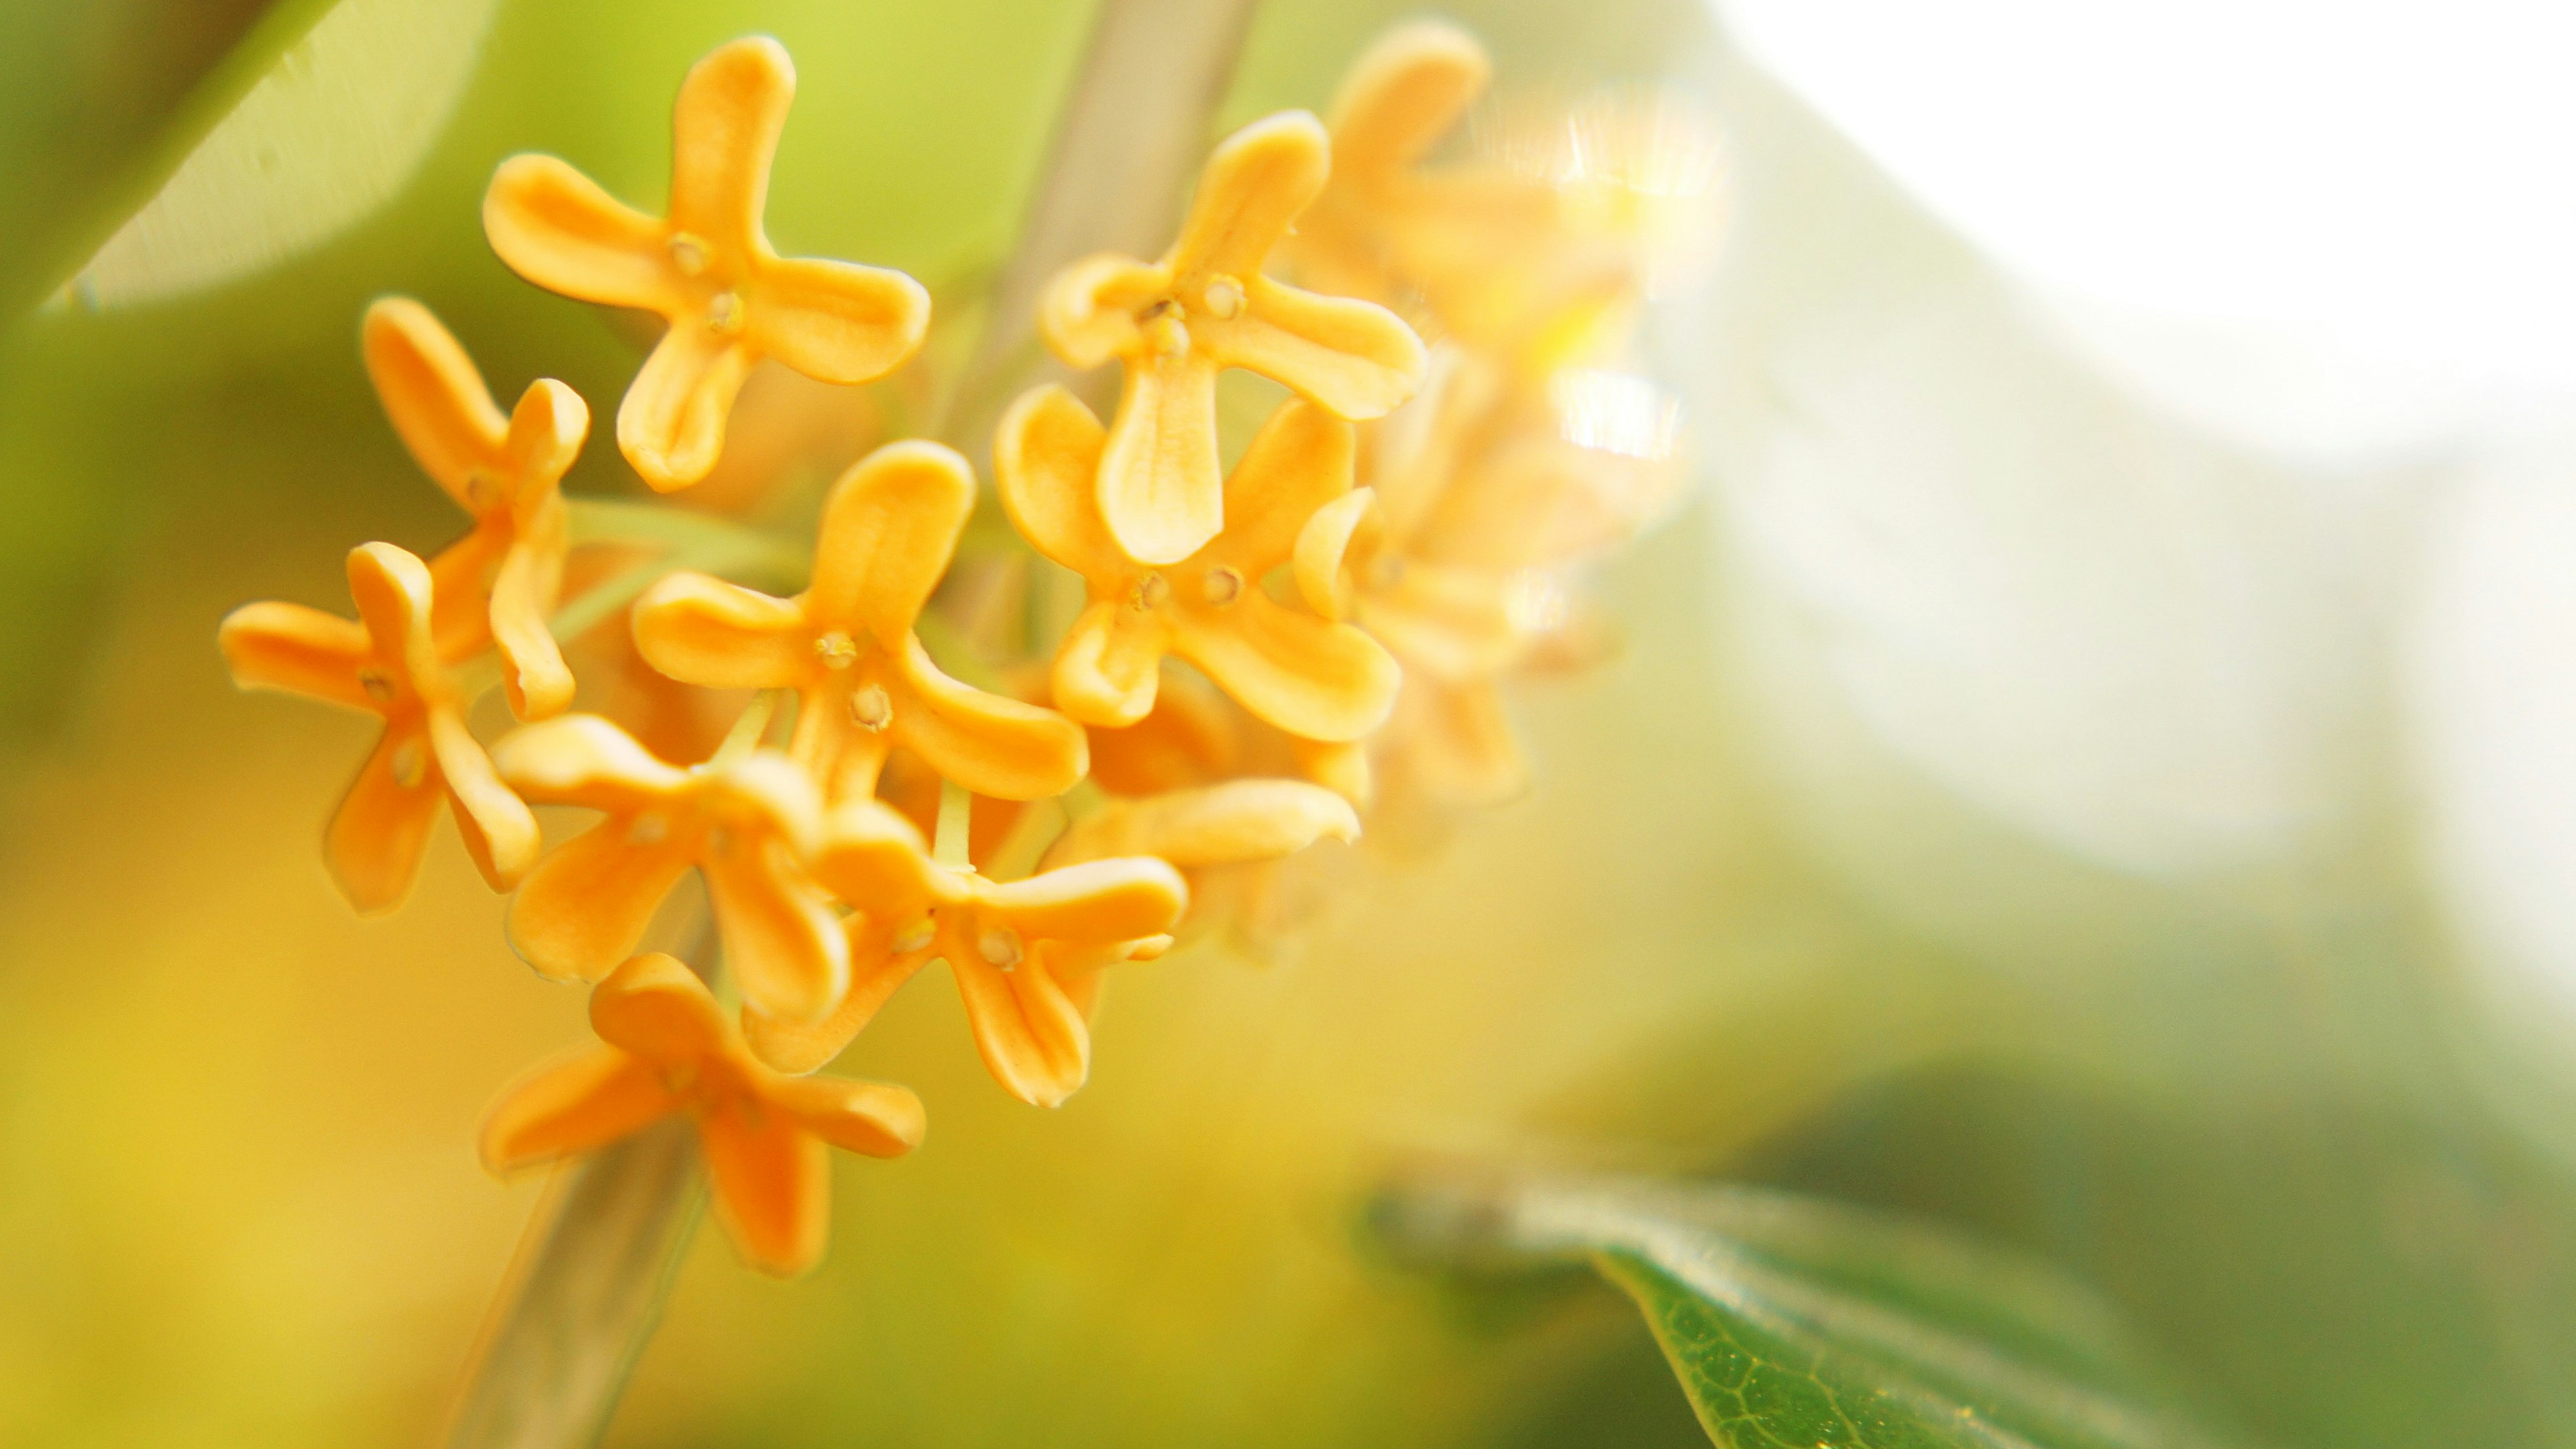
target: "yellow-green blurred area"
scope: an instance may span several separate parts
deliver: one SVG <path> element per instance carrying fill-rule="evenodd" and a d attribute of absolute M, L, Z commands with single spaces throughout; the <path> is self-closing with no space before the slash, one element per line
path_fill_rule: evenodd
<path fill-rule="evenodd" d="M 763 1280 L 702 1232 L 608 1442 L 626 1445 L 1684 1445 L 1704 1441 L 1625 1302 L 1574 1282 L 1479 1288 L 1385 1261 L 1361 1233 L 1362 1203 L 1387 1164 L 1427 1151 L 1485 1163 L 1752 1174 L 1929 1212 L 2050 1255 L 2107 1288 L 2222 1418 L 2279 1444 L 2569 1443 L 2576 1194 L 2562 1168 L 2460 1084 L 2470 1039 L 2383 800 L 2296 862 L 2145 878 L 2057 852 L 1876 756 L 1805 779 L 1847 724 L 1755 698 L 1766 674 L 1723 517 L 1698 503 L 1604 571 L 1625 649 L 1597 672 L 1519 695 L 1539 783 L 1424 862 L 1367 859 L 1312 941 L 1277 965 L 1204 948 L 1117 970 L 1086 1089 L 1053 1114 L 1018 1105 L 985 1077 L 948 984 L 925 974 L 837 1069 L 915 1086 L 931 1115 L 927 1145 L 903 1162 L 837 1161 L 831 1257 L 805 1281 Z M 322 870 L 320 825 L 370 742 L 369 722 L 230 686 L 213 643 L 223 613 L 256 597 L 343 608 L 345 550 L 378 538 L 427 554 L 459 525 L 386 427 L 356 358 L 359 310 L 388 290 L 424 299 L 507 396 L 540 374 L 568 380 L 606 421 L 639 349 L 592 310 L 521 284 L 482 244 L 477 202 L 503 155 L 552 150 L 639 205 L 662 197 L 672 89 L 711 44 L 756 29 L 786 42 L 800 74 L 767 214 L 779 249 L 904 267 L 940 292 L 1003 257 L 1090 21 L 1089 6 L 1048 0 L 502 0 L 454 119 L 393 202 L 331 242 L 231 286 L 152 306 L 31 313 L 0 348 L 0 1443 L 57 1446 L 407 1443 L 430 1436 L 541 1184 L 487 1179 L 472 1152 L 481 1109 L 516 1072 L 584 1035 L 583 994 L 538 980 L 503 943 L 501 911 L 443 825 L 415 898 L 389 919 L 353 918 Z M 25 312 L 139 203 L 191 90 L 260 19 L 261 6 L 121 2 L 0 17 L 0 297 Z M 1454 5 L 1493 45 L 1505 85 L 1559 93 L 1619 78 L 1693 85 L 1729 124 L 1788 114 L 1685 3 Z M 1882 291 L 1960 264 L 1950 242 L 1914 242 L 1895 201 L 1855 207 L 1813 256 L 1793 231 L 1865 167 L 1786 122 L 1724 137 L 1747 168 L 1747 232 L 1728 265 L 1776 265 L 1784 298 L 1883 246 Z M 1266 6 L 1221 120 L 1327 101 L 1342 65 L 1402 10 L 1356 0 Z M 600 426 L 567 486 L 591 495 L 638 491 Z M 1718 415 L 1766 393 L 1716 360 Z M 1762 307 L 1738 297 L 1693 325 L 1758 329 Z M 1710 449 L 1711 482 L 1751 455 Z"/>

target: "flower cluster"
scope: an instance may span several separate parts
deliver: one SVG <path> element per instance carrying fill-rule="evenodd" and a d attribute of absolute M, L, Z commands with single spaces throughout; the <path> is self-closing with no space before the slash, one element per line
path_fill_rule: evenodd
<path fill-rule="evenodd" d="M 840 473 L 811 523 L 811 546 L 704 511 L 563 496 L 590 417 L 572 388 L 539 379 L 505 417 L 462 347 L 420 303 L 388 297 L 366 313 L 363 356 L 390 419 L 420 466 L 473 518 L 470 532 L 428 561 L 381 541 L 349 555 L 355 619 L 283 602 L 241 607 L 219 635 L 236 679 L 374 713 L 384 733 L 329 823 L 325 859 L 354 906 L 381 912 L 405 898 L 444 799 L 506 913 L 512 947 L 545 977 L 589 984 L 597 1043 L 527 1076 L 492 1110 L 483 1155 L 496 1172 L 591 1150 L 680 1111 L 695 1120 L 723 1220 L 752 1264 L 792 1274 L 822 1253 L 830 1145 L 892 1158 L 921 1140 L 923 1108 L 907 1089 L 818 1074 L 925 965 L 946 963 L 993 1078 L 1026 1103 L 1060 1105 L 1088 1076 L 1091 1016 L 1107 971 L 1217 926 L 1257 937 L 1279 924 L 1278 864 L 1397 808 L 1489 805 L 1518 789 L 1522 770 L 1496 690 L 1510 675 L 1583 654 L 1566 570 L 1645 524 L 1671 496 L 1676 467 L 1669 405 L 1618 365 L 1633 304 L 1652 281 L 1650 204 L 1676 177 L 1598 143 L 1572 171 L 1527 145 L 1442 173 L 1418 164 L 1485 84 L 1483 54 L 1454 28 L 1409 26 L 1363 59 L 1328 125 L 1301 111 L 1258 120 L 1215 148 L 1172 248 L 1154 263 L 1106 254 L 1067 267 L 1042 298 L 1038 331 L 1071 369 L 1119 364 L 1124 382 L 1107 423 L 1065 386 L 1033 388 L 1006 409 L 994 441 L 994 490 L 1012 533 L 979 518 L 973 465 L 938 441 L 888 439 Z M 618 450 L 653 490 L 684 490 L 730 469 L 729 498 L 775 486 L 800 448 L 795 412 L 815 395 L 889 376 L 922 350 L 932 299 L 899 271 L 775 254 L 762 226 L 770 160 L 795 88 L 785 51 L 752 37 L 701 59 L 679 91 L 667 215 L 631 209 L 556 157 L 517 156 L 498 168 L 483 205 L 491 246 L 522 277 L 568 297 L 659 314 L 666 326 L 617 409 Z M 1234 368 L 1288 390 L 1225 469 L 1221 374 Z M 694 872 L 719 951 L 690 964 L 644 947 L 699 898 L 665 904 Z M 597 821 L 546 850 L 532 805 L 584 806 Z M 496 684 L 518 724 L 486 748 L 468 718 Z"/>

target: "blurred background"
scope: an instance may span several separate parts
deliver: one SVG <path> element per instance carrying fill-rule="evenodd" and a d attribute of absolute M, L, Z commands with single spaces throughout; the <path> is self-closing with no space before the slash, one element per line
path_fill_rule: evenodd
<path fill-rule="evenodd" d="M 1492 46 L 1505 95 L 1650 83 L 1704 107 L 1722 144 L 1722 247 L 1709 276 L 1658 305 L 1653 348 L 1697 441 L 1695 500 L 1601 579 L 1626 647 L 1605 669 L 1520 697 L 1538 784 L 1426 861 L 1386 864 L 1293 960 L 1182 952 L 1116 982 L 1090 1087 L 1053 1115 L 1016 1105 L 983 1077 L 950 992 L 906 992 L 845 1066 L 919 1089 L 934 1131 L 911 1160 L 838 1163 L 832 1258 L 808 1281 L 767 1282 L 703 1233 L 609 1443 L 1680 1445 L 1703 1442 L 1636 1314 L 1604 1288 L 1467 1286 L 1384 1261 L 1358 1231 L 1368 1184 L 1404 1153 L 1774 1182 L 1918 1212 L 2038 1253 L 2100 1287 L 2144 1329 L 2215 1422 L 2275 1445 L 2576 1444 L 2576 1137 L 2568 1132 L 2576 973 L 2576 98 L 2555 74 L 2575 35 L 2551 7 L 1826 1 L 1480 0 L 1443 7 Z M 672 88 L 711 44 L 756 29 L 786 42 L 801 76 L 768 212 L 780 248 L 900 266 L 941 290 L 1004 254 L 1091 18 L 1082 2 L 361 0 L 390 60 L 323 98 L 303 132 L 333 166 L 276 156 L 279 256 L 183 236 L 205 275 L 167 290 L 97 249 L 150 196 L 243 47 L 315 6 L 103 0 L 1 13 L 0 21 L 0 1443 L 54 1446 L 417 1442 L 429 1435 L 539 1186 L 481 1174 L 473 1127 L 502 1083 L 582 1033 L 583 1002 L 513 959 L 492 897 L 443 830 L 413 903 L 383 921 L 348 914 L 314 846 L 371 726 L 227 683 L 214 624 L 253 597 L 342 606 L 345 549 L 370 538 L 431 551 L 456 524 L 385 425 L 356 359 L 357 314 L 385 290 L 428 301 L 505 394 L 550 374 L 606 408 L 635 364 L 632 337 L 515 279 L 482 244 L 477 202 L 499 157 L 548 149 L 640 203 L 662 195 Z M 1343 65 L 1408 6 L 1303 0 L 1263 8 L 1219 122 L 1328 102 Z M 639 490 L 598 441 L 568 482 L 593 494 Z M 77 272 L 89 305 L 39 306 Z"/>

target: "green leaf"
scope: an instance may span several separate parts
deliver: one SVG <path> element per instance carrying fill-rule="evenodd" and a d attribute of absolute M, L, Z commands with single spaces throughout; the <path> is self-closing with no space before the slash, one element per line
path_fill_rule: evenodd
<path fill-rule="evenodd" d="M 242 57 L 208 85 L 219 94 L 243 83 L 239 71 L 254 57 L 267 62 L 230 110 L 179 160 L 158 189 L 56 293 L 52 306 L 74 301 L 100 309 L 178 297 L 264 270 L 327 241 L 389 201 L 426 159 L 466 87 L 498 0 L 339 0 L 314 18 L 313 6 L 283 6 L 242 43 Z"/>
<path fill-rule="evenodd" d="M 1686 1187 L 1617 1181 L 1523 1183 L 1499 1190 L 1417 1189 L 1396 1196 L 1386 1223 L 1399 1245 L 1470 1263 L 1584 1257 L 1637 1302 L 1711 1440 L 1734 1449 L 2176 1449 L 2225 1443 L 2183 1412 L 2179 1393 L 2095 1295 L 2035 1263 L 1945 1235 L 1919 1223 L 1810 1198 L 1740 1187 Z"/>

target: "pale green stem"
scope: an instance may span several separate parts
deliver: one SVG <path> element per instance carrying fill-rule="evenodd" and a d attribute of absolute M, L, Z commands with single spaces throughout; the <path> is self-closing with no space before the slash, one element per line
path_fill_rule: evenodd
<path fill-rule="evenodd" d="M 943 780 L 933 852 L 937 864 L 962 871 L 971 868 L 970 840 L 972 793 L 954 782 Z"/>

